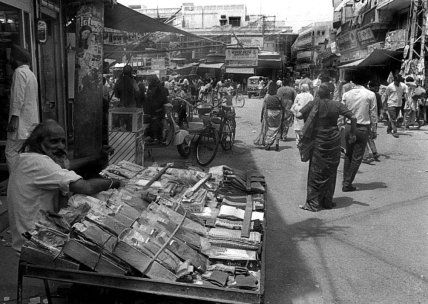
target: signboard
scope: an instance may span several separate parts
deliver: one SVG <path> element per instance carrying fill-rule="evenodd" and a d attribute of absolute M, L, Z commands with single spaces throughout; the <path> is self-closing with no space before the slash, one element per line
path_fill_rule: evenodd
<path fill-rule="evenodd" d="M 264 40 L 263 42 L 263 37 L 238 37 L 239 41 L 243 44 L 244 47 L 258 47 L 263 48 L 263 46 Z M 238 45 L 239 44 L 237 39 L 235 37 L 231 37 L 231 44 L 236 45 Z"/>
<path fill-rule="evenodd" d="M 345 53 L 341 53 L 340 61 L 341 63 L 346 62 L 362 59 L 366 58 L 369 54 L 368 50 L 366 49 L 360 49 L 362 50 L 357 50 Z"/>
<path fill-rule="evenodd" d="M 245 67 L 257 66 L 258 64 L 258 48 L 227 48 L 225 52 L 225 64 L 226 66 Z"/>
<path fill-rule="evenodd" d="M 385 43 L 385 49 L 392 50 L 396 50 L 400 48 L 404 48 L 406 44 L 406 29 L 401 29 L 399 30 L 391 31 L 386 34 Z"/>
<path fill-rule="evenodd" d="M 370 27 L 357 32 L 358 41 L 362 44 L 366 44 L 374 41 L 375 39 L 374 35 Z"/>
<path fill-rule="evenodd" d="M 254 68 L 226 68 L 226 73 L 237 74 L 254 74 Z"/>
<path fill-rule="evenodd" d="M 151 61 L 151 69 L 154 70 L 158 70 L 165 69 L 165 59 L 163 58 L 156 58 L 158 59 L 152 58 Z"/>
<path fill-rule="evenodd" d="M 382 49 L 383 47 L 383 42 L 378 42 L 367 46 L 368 53 L 370 54 L 376 49 Z"/>
<path fill-rule="evenodd" d="M 352 30 L 347 32 L 343 33 L 337 37 L 336 42 L 337 40 L 337 45 L 339 49 L 339 51 L 345 51 L 354 48 L 358 47 L 356 30 Z"/>

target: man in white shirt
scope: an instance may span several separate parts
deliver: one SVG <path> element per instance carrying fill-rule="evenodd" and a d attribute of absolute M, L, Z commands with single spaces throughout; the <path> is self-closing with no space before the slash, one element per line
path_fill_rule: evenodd
<path fill-rule="evenodd" d="M 298 118 L 299 114 L 299 111 L 310 102 L 314 99 L 313 95 L 309 92 L 309 85 L 304 83 L 301 87 L 302 92 L 298 94 L 297 95 L 291 108 L 291 112 L 293 113 L 294 117 L 294 125 L 293 123 L 295 134 L 296 132 L 296 144 L 298 145 L 302 135 L 301 130 L 302 130 L 304 125 L 304 121 L 302 118 Z"/>
<path fill-rule="evenodd" d="M 59 208 L 59 200 L 60 194 L 76 193 L 90 195 L 112 188 L 117 188 L 121 183 L 117 180 L 97 178 L 85 180 L 73 171 L 65 169 L 67 162 L 65 148 L 65 131 L 56 121 L 48 120 L 37 125 L 29 137 L 24 143 L 21 151 L 16 158 L 14 169 L 10 174 L 7 195 L 9 220 L 12 239 L 12 246 L 18 253 L 25 241 L 22 234 L 33 230 L 38 219 L 40 210 L 57 212 Z"/>
<path fill-rule="evenodd" d="M 387 111 L 389 118 L 388 122 L 387 133 L 397 138 L 399 137 L 397 133 L 397 118 L 400 112 L 403 103 L 403 99 L 407 100 L 408 88 L 402 81 L 402 77 L 400 75 L 396 75 L 393 82 L 387 86 L 385 93 L 387 106 Z"/>
<path fill-rule="evenodd" d="M 31 59 L 30 53 L 19 46 L 15 45 L 12 47 L 10 59 L 12 67 L 14 70 L 12 81 L 10 102 L 9 119 L 7 130 L 8 134 L 5 152 L 9 173 L 13 168 L 13 164 L 23 143 L 28 137 L 32 130 L 39 122 L 38 93 L 38 85 L 36 77 L 29 67 Z"/>
<path fill-rule="evenodd" d="M 342 95 L 342 101 L 350 111 L 352 111 L 357 119 L 356 138 L 354 142 L 349 140 L 351 127 L 348 123 L 345 128 L 346 150 L 344 164 L 342 190 L 344 192 L 355 191 L 356 189 L 352 184 L 354 180 L 363 159 L 370 132 L 373 139 L 376 138 L 377 110 L 377 104 L 375 94 L 364 87 L 365 80 L 363 75 L 357 74 L 354 77 L 354 88 Z"/>

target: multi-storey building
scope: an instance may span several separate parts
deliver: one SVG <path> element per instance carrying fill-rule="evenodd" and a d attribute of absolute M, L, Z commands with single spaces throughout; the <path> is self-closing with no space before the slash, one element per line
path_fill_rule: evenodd
<path fill-rule="evenodd" d="M 402 60 L 406 60 L 408 53 L 405 52 L 403 58 L 403 51 L 408 47 L 412 21 L 410 10 L 412 2 L 412 0 L 362 0 L 358 2 L 354 1 L 333 1 L 334 9 L 334 19 L 333 26 L 335 31 L 337 51 L 340 53 L 340 63 L 339 67 L 342 79 L 350 72 L 357 70 L 362 73 L 366 71 L 368 80 L 375 79 L 385 83 L 390 72 L 394 74 L 400 72 Z"/>
<path fill-rule="evenodd" d="M 292 47 L 293 58 L 295 58 L 295 70 L 301 72 L 307 73 L 313 76 L 318 73 L 321 67 L 318 59 L 319 53 L 325 50 L 330 40 L 330 35 L 332 28 L 332 22 L 328 21 L 329 22 L 316 22 L 304 27 L 299 30 L 298 36 Z"/>
<path fill-rule="evenodd" d="M 292 28 L 283 22 L 276 20 L 275 16 L 247 15 L 247 9 L 245 4 L 239 5 L 218 5 L 196 6 L 192 3 L 184 3 L 180 8 L 150 9 L 139 8 L 135 10 L 153 18 L 158 18 L 162 20 L 168 20 L 172 25 L 205 39 L 199 39 L 192 37 L 169 37 L 158 41 L 158 48 L 167 50 L 173 41 L 176 50 L 172 55 L 183 57 L 195 61 L 207 59 L 212 54 L 225 54 L 226 48 L 235 47 L 241 48 L 256 47 L 260 49 L 260 58 L 258 65 L 239 70 L 234 69 L 235 73 L 240 71 L 246 75 L 262 73 L 270 77 L 275 77 L 283 71 L 284 65 L 291 59 L 291 46 L 297 35 L 292 33 Z M 263 54 L 263 50 L 268 53 Z"/>

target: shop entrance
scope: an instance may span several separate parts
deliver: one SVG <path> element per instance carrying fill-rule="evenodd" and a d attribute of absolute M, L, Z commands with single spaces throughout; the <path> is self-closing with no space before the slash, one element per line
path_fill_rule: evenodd
<path fill-rule="evenodd" d="M 40 44 L 39 64 L 40 74 L 39 82 L 41 111 L 42 121 L 49 119 L 53 119 L 57 121 L 62 125 L 65 126 L 64 112 L 63 79 L 63 75 L 61 69 L 61 45 L 59 20 L 56 13 L 52 12 L 50 15 L 41 13 L 41 19 L 47 23 L 47 38 L 45 43 Z"/>
<path fill-rule="evenodd" d="M 9 107 L 13 70 L 9 62 L 11 49 L 13 44 L 19 45 L 27 49 L 32 53 L 32 47 L 30 35 L 30 17 L 29 13 L 12 6 L 0 3 L 0 171 L 4 171 L 7 170 L 4 151 L 6 143 L 7 135 L 6 129 L 8 124 Z"/>

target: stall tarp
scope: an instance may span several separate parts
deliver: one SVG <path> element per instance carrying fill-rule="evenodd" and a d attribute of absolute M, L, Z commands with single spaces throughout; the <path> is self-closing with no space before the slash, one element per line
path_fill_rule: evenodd
<path fill-rule="evenodd" d="M 224 63 L 202 63 L 199 66 L 199 68 L 218 69 L 221 69 L 223 67 Z"/>
<path fill-rule="evenodd" d="M 384 65 L 392 60 L 396 61 L 400 61 L 399 56 L 401 56 L 402 52 L 398 51 L 385 50 L 381 49 L 375 49 L 370 55 L 363 59 L 357 60 L 353 62 L 338 66 L 338 68 L 352 68 L 363 67 L 380 66 L 384 66 Z"/>
<path fill-rule="evenodd" d="M 189 36 L 198 37 L 198 36 L 161 22 L 151 18 L 145 15 L 131 9 L 123 5 L 119 4 L 116 4 L 111 7 L 106 6 L 104 11 L 105 23 L 105 27 L 128 32 L 140 33 L 144 34 L 152 32 L 167 32 L 180 34 Z"/>

